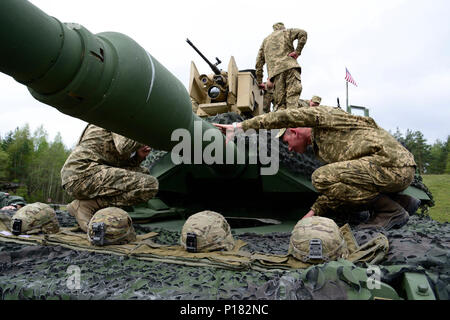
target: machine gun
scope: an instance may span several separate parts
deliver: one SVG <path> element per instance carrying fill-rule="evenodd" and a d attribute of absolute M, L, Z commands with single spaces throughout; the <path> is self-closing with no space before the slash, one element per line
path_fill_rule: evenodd
<path fill-rule="evenodd" d="M 227 75 L 227 73 L 220 70 L 216 67 L 222 62 L 216 57 L 216 64 L 212 64 L 195 46 L 188 38 L 186 41 L 203 59 L 210 67 L 214 73 L 210 75 L 204 74 L 198 76 L 198 78 L 202 84 L 203 90 L 206 94 L 205 98 L 208 99 L 207 103 L 211 103 L 224 102 L 227 100 L 229 89 Z"/>
<path fill-rule="evenodd" d="M 222 62 L 219 58 L 216 57 L 216 61 L 218 61 L 214 64 L 213 64 L 203 55 L 199 49 L 197 49 L 195 45 L 188 39 L 186 39 L 186 42 L 197 52 L 210 67 L 215 74 L 217 75 L 221 75 L 221 71 L 216 67 Z"/>
<path fill-rule="evenodd" d="M 186 41 L 200 56 L 209 66 L 212 70 L 214 74 L 200 74 L 193 61 L 191 64 L 191 72 L 189 88 L 189 92 L 193 105 L 193 112 L 202 117 L 211 116 L 220 113 L 233 112 L 257 115 L 262 114 L 262 94 L 257 86 L 254 74 L 249 70 L 239 71 L 232 56 L 230 60 L 227 71 L 218 70 L 217 66 L 223 61 L 216 57 L 216 64 L 211 63 L 193 43 L 188 38 Z"/>

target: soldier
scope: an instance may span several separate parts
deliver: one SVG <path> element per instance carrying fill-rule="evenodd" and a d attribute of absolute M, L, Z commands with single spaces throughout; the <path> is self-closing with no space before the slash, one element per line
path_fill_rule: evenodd
<path fill-rule="evenodd" d="M 317 157 L 327 164 L 315 170 L 312 176 L 312 182 L 317 191 L 321 193 L 305 217 L 325 215 L 329 211 L 369 209 L 375 213 L 365 226 L 378 226 L 387 229 L 404 225 L 409 219 L 408 211 L 413 214 L 420 204 L 419 200 L 407 196 L 393 195 L 406 189 L 414 178 L 416 164 L 413 155 L 385 130 L 379 127 L 372 118 L 351 115 L 338 108 L 322 106 L 318 108 L 298 108 L 279 111 L 260 116 L 232 125 L 215 125 L 227 133 L 227 139 L 234 134 L 233 128 L 251 129 L 273 129 L 286 127 L 290 128 L 280 130 L 279 136 L 289 145 L 289 150 L 304 153 L 308 144 L 312 146 Z"/>
<path fill-rule="evenodd" d="M 197 112 L 199 105 L 197 101 L 191 97 L 192 110 L 194 114 L 197 114 Z"/>
<path fill-rule="evenodd" d="M 21 208 L 26 205 L 26 202 L 23 197 L 17 196 L 12 196 L 8 193 L 2 192 L 0 192 L 0 210 L 17 210 Z"/>
<path fill-rule="evenodd" d="M 301 69 L 297 61 L 307 40 L 307 34 L 304 30 L 298 29 L 286 29 L 283 23 L 277 23 L 273 25 L 273 31 L 269 36 L 265 38 L 259 50 L 256 61 L 256 77 L 260 87 L 265 88 L 262 82 L 263 74 L 263 65 L 267 64 L 268 77 L 274 84 L 274 90 L 273 99 L 277 109 L 294 108 L 298 107 L 298 101 L 302 90 L 301 79 Z M 296 49 L 294 51 L 293 42 L 297 39 L 298 41 Z"/>
<path fill-rule="evenodd" d="M 267 82 L 264 83 L 264 88 L 263 105 L 263 109 L 264 113 L 268 113 L 271 112 L 271 106 L 273 103 L 273 84 L 268 78 Z"/>
<path fill-rule="evenodd" d="M 312 100 L 306 100 L 300 99 L 299 107 L 317 106 L 319 106 L 321 101 L 321 97 L 317 96 L 314 96 L 310 99 Z"/>
<path fill-rule="evenodd" d="M 76 198 L 67 207 L 69 213 L 75 217 L 81 229 L 85 232 L 91 218 L 96 211 L 103 208 L 115 206 L 127 206 L 145 202 L 154 197 L 158 189 L 158 180 L 149 174 L 149 169 L 139 166 L 150 152 L 150 147 L 94 125 L 89 124 L 85 129 L 77 145 L 66 161 L 61 171 L 62 185 L 68 194 Z"/>

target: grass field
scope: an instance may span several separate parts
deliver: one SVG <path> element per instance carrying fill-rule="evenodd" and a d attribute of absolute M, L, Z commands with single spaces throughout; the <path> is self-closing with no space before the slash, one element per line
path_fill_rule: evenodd
<path fill-rule="evenodd" d="M 432 218 L 437 221 L 442 222 L 450 222 L 450 174 L 445 174 L 441 175 L 423 175 L 423 182 L 429 189 L 433 195 L 435 203 L 435 206 L 430 208 L 429 213 Z"/>

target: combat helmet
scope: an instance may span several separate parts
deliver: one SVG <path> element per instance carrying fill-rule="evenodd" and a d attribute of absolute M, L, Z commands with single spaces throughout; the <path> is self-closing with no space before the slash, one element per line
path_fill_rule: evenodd
<path fill-rule="evenodd" d="M 291 234 L 289 249 L 289 253 L 299 260 L 304 262 L 316 264 L 348 257 L 348 252 L 347 245 L 343 236 L 339 228 L 334 221 L 328 218 L 316 216 L 301 219 L 295 226 Z"/>
<path fill-rule="evenodd" d="M 322 97 L 317 96 L 313 96 L 311 99 L 311 101 L 320 105 L 322 99 L 320 98 Z"/>
<path fill-rule="evenodd" d="M 59 232 L 59 224 L 56 215 L 55 211 L 48 205 L 40 202 L 30 204 L 26 205 L 18 210 L 13 216 L 11 220 L 11 231 L 14 235 L 18 235 L 24 233 L 35 233 L 41 231 L 45 233 L 55 233 Z"/>
<path fill-rule="evenodd" d="M 206 252 L 224 249 L 225 250 L 232 250 L 234 246 L 235 242 L 231 233 L 231 229 L 225 218 L 217 212 L 207 210 L 205 211 L 199 212 L 189 217 L 185 223 L 182 229 L 180 240 L 181 245 L 189 252 Z"/>
<path fill-rule="evenodd" d="M 273 26 L 272 26 L 274 31 L 280 30 L 284 30 L 285 28 L 284 23 L 280 22 L 276 22 L 278 23 L 273 24 Z"/>
<path fill-rule="evenodd" d="M 87 235 L 90 242 L 94 245 L 101 246 L 115 244 L 123 244 L 135 241 L 136 237 L 135 231 L 130 217 L 127 212 L 122 209 L 115 207 L 108 207 L 97 211 L 91 219 L 88 225 Z"/>

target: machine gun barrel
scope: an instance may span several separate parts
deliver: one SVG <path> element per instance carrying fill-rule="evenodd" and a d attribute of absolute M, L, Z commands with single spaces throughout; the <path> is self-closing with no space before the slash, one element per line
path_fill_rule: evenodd
<path fill-rule="evenodd" d="M 199 54 L 210 67 L 216 75 L 220 75 L 221 74 L 219 69 L 218 69 L 216 65 L 212 64 L 195 46 L 189 39 L 186 39 L 186 42 Z M 216 58 L 219 64 L 221 61 L 217 58 Z"/>

